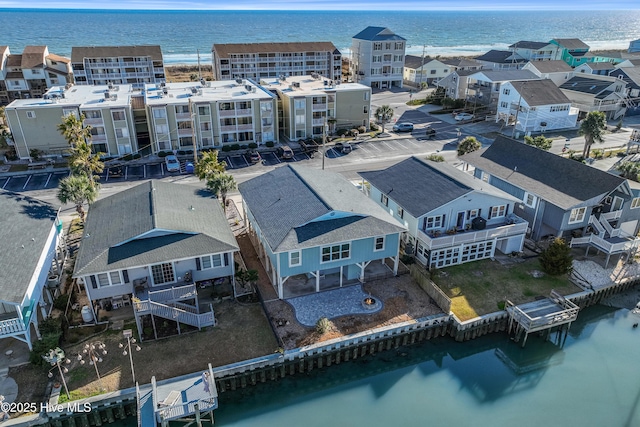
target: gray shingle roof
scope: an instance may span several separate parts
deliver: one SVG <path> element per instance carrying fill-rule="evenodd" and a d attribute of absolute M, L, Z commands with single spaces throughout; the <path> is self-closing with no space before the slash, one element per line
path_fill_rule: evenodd
<path fill-rule="evenodd" d="M 476 60 L 497 63 L 522 63 L 527 62 L 527 60 L 514 53 L 510 51 L 490 50 L 484 54 L 475 58 Z"/>
<path fill-rule="evenodd" d="M 626 82 L 629 89 L 640 89 L 640 68 L 634 67 L 626 67 L 613 70 L 610 72 L 610 76 L 617 77 L 621 76 L 622 80 Z"/>
<path fill-rule="evenodd" d="M 570 50 L 579 49 L 589 49 L 589 46 L 583 42 L 579 39 L 575 38 L 572 38 L 568 39 L 554 39 L 558 44 L 559 45 L 565 48 Z"/>
<path fill-rule="evenodd" d="M 57 213 L 57 207 L 50 204 L 21 194 L 0 190 L 0 259 L 0 300 L 15 303 L 21 303 L 24 297 L 39 260 L 47 243 L 47 239 L 53 227 Z"/>
<path fill-rule="evenodd" d="M 132 46 L 76 46 L 72 47 L 71 62 L 76 63 L 82 63 L 85 58 L 127 57 L 132 56 L 136 56 L 143 57 L 148 56 L 151 60 L 162 61 L 163 59 L 162 53 L 160 45 L 134 45 Z"/>
<path fill-rule="evenodd" d="M 420 56 L 409 55 L 405 55 L 405 61 L 404 66 L 407 68 L 417 69 L 423 65 L 423 58 Z M 424 59 L 424 65 L 426 65 L 433 61 L 437 61 L 436 59 L 425 56 Z"/>
<path fill-rule="evenodd" d="M 457 68 L 474 67 L 482 67 L 483 64 L 478 61 L 474 59 L 466 58 L 445 58 L 440 61 Z"/>
<path fill-rule="evenodd" d="M 613 63 L 609 62 L 591 62 L 586 64 L 587 66 L 593 70 L 611 70 L 615 69 L 615 65 Z"/>
<path fill-rule="evenodd" d="M 526 41 L 525 41 L 519 41 L 509 46 L 510 49 L 518 48 L 527 49 L 539 49 L 549 45 L 549 42 Z"/>
<path fill-rule="evenodd" d="M 473 191 L 478 191 L 511 200 L 517 200 L 506 193 L 475 178 L 469 174 L 459 170 L 449 164 L 423 161 L 415 157 L 411 157 L 384 170 L 367 172 L 358 172 L 362 177 L 387 196 L 402 207 L 408 213 L 417 218 Z"/>
<path fill-rule="evenodd" d="M 568 210 L 593 198 L 606 195 L 625 182 L 623 178 L 608 173 L 578 162 L 536 148 L 500 135 L 488 148 L 463 155 L 462 159 L 491 175 L 496 176 L 563 209 Z"/>
<path fill-rule="evenodd" d="M 568 104 L 571 102 L 565 94 L 549 79 L 544 79 L 542 80 L 518 81 L 510 82 L 530 107 L 547 105 Z"/>
<path fill-rule="evenodd" d="M 313 41 L 311 42 L 305 42 L 251 43 L 221 44 L 214 44 L 211 51 L 221 58 L 227 58 L 232 54 L 259 53 L 272 53 L 309 52 L 330 52 L 333 54 L 341 54 L 332 42 L 321 42 Z"/>
<path fill-rule="evenodd" d="M 565 62 L 566 61 L 560 60 L 553 60 L 549 61 L 536 61 L 530 62 L 530 65 L 534 67 L 541 73 L 567 72 L 570 72 L 574 69 Z"/>
<path fill-rule="evenodd" d="M 363 194 L 354 186 L 341 176 L 330 172 L 301 167 L 296 165 L 286 165 L 240 184 L 239 189 L 245 204 L 249 208 L 269 245 L 274 252 L 280 252 L 331 243 L 399 232 L 405 230 L 391 216 Z M 323 220 L 313 221 L 324 215 L 329 215 Z M 337 212 L 332 220 L 331 212 Z"/>
<path fill-rule="evenodd" d="M 85 231 L 76 262 L 74 276 L 78 276 L 172 260 L 228 251 L 237 250 L 238 246 L 230 229 L 225 215 L 217 200 L 199 195 L 198 190 L 188 186 L 155 181 L 150 181 L 95 202 L 90 209 L 85 226 Z"/>
<path fill-rule="evenodd" d="M 355 39 L 359 39 L 373 41 L 406 40 L 405 38 L 399 36 L 389 29 L 384 27 L 369 26 L 354 36 L 352 37 Z"/>
<path fill-rule="evenodd" d="M 474 72 L 480 75 L 484 75 L 489 81 L 494 82 L 499 82 L 521 80 L 537 80 L 541 78 L 529 70 L 479 70 Z"/>
<path fill-rule="evenodd" d="M 592 94 L 597 94 L 607 89 L 614 82 L 603 80 L 595 79 L 587 77 L 579 76 L 574 76 L 559 87 L 562 89 L 585 93 Z"/>

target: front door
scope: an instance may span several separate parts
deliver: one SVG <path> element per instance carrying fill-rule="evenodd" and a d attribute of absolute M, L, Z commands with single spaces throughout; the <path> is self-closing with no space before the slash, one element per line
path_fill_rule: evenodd
<path fill-rule="evenodd" d="M 465 225 L 465 218 L 466 212 L 464 211 L 460 212 L 458 212 L 457 217 L 456 228 L 459 229 L 464 229 Z"/>

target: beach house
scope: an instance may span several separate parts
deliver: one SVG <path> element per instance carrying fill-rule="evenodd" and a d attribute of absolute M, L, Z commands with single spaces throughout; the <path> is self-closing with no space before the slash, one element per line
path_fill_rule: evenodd
<path fill-rule="evenodd" d="M 352 73 L 354 77 L 354 82 L 360 83 L 376 89 L 386 89 L 394 87 L 403 88 L 403 73 L 406 45 L 406 39 L 396 34 L 388 28 L 370 26 L 353 36 L 351 49 L 352 59 Z"/>
<path fill-rule="evenodd" d="M 580 74 L 573 77 L 561 85 L 560 88 L 571 101 L 572 106 L 579 109 L 581 118 L 592 111 L 602 111 L 607 117 L 607 119 L 614 120 L 622 117 L 625 113 L 627 104 L 625 100 L 627 89 L 627 84 L 623 79 L 607 76 Z"/>

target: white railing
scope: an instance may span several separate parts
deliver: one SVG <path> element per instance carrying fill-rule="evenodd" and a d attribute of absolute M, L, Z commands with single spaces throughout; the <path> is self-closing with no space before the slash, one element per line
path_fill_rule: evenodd
<path fill-rule="evenodd" d="M 324 124 L 325 120 L 324 118 L 316 118 L 312 119 L 312 124 L 315 126 L 319 126 Z"/>
<path fill-rule="evenodd" d="M 236 115 L 239 116 L 252 115 L 252 109 L 236 109 Z"/>
<path fill-rule="evenodd" d="M 179 308 L 173 307 L 163 304 L 150 301 L 149 305 L 152 315 L 161 317 L 200 328 L 202 327 L 211 326 L 215 324 L 214 312 L 212 306 L 210 311 L 200 314 L 188 312 Z"/>
<path fill-rule="evenodd" d="M 435 237 L 430 236 L 423 230 L 419 228 L 420 237 L 426 244 L 427 248 L 431 250 L 446 247 L 454 246 L 466 243 L 471 243 L 484 241 L 527 233 L 528 222 L 523 222 L 516 224 L 508 224 L 493 228 L 489 228 L 484 230 L 459 232 L 454 234 Z"/>
<path fill-rule="evenodd" d="M 235 110 L 233 109 L 229 110 L 219 110 L 218 114 L 220 115 L 218 116 L 225 117 L 234 116 L 235 114 Z"/>
<path fill-rule="evenodd" d="M 640 239 L 635 238 L 627 241 L 615 243 L 610 242 L 594 234 L 590 234 L 589 236 L 574 238 L 571 239 L 570 247 L 583 244 L 592 244 L 605 252 L 610 254 L 613 253 L 627 251 L 638 246 L 640 241 Z"/>
<path fill-rule="evenodd" d="M 0 335 L 12 334 L 17 332 L 21 332 L 26 330 L 24 323 L 18 318 L 9 319 L 0 321 Z"/>
<path fill-rule="evenodd" d="M 99 125 L 103 124 L 103 119 L 101 118 L 85 118 L 84 120 L 84 124 L 89 125 Z"/>
<path fill-rule="evenodd" d="M 589 219 L 589 224 L 593 225 L 596 229 L 598 232 L 598 234 L 602 234 L 603 235 L 605 234 L 605 230 L 604 228 L 598 219 L 593 215 L 591 215 Z"/>
<path fill-rule="evenodd" d="M 191 118 L 189 113 L 188 112 L 186 113 L 176 113 L 176 119 L 179 120 L 188 120 Z"/>
<path fill-rule="evenodd" d="M 169 288 L 169 289 L 153 291 L 151 289 L 148 293 L 148 298 L 152 301 L 157 302 L 161 302 L 181 300 L 185 299 L 194 298 L 197 294 L 196 286 L 194 284 L 182 286 Z"/>
<path fill-rule="evenodd" d="M 217 398 L 212 397 L 207 399 L 200 399 L 184 403 L 180 403 L 172 406 L 162 407 L 158 410 L 158 412 L 160 419 L 165 421 L 180 418 L 200 412 L 206 411 L 217 408 Z"/>
<path fill-rule="evenodd" d="M 253 124 L 238 124 L 237 127 L 238 130 L 243 130 L 241 131 L 249 130 L 253 130 Z"/>
<path fill-rule="evenodd" d="M 193 136 L 193 130 L 191 129 L 178 129 L 178 136 L 186 137 L 189 136 Z"/>
<path fill-rule="evenodd" d="M 313 104 L 312 106 L 312 110 L 315 111 L 322 111 L 326 110 L 327 106 L 326 102 L 321 104 Z"/>
<path fill-rule="evenodd" d="M 622 214 L 622 210 L 617 210 L 613 211 L 607 212 L 599 214 L 601 219 L 610 220 L 614 220 L 620 218 Z"/>

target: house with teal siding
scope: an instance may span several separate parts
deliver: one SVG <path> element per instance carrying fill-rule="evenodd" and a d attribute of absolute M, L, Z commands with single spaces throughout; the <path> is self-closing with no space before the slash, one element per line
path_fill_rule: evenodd
<path fill-rule="evenodd" d="M 517 198 L 448 164 L 429 161 L 412 157 L 383 170 L 359 173 L 366 182 L 370 199 L 375 202 L 408 230 L 405 236 L 405 252 L 413 246 L 417 260 L 429 268 L 439 268 L 493 257 L 496 250 L 507 254 L 521 251 L 528 226 L 526 221 L 514 214 L 515 204 L 519 202 Z"/>
<path fill-rule="evenodd" d="M 560 59 L 564 61 L 569 65 L 574 68 L 584 63 L 594 61 L 594 57 L 588 54 L 590 47 L 579 39 L 554 39 L 550 41 L 550 43 L 558 46 L 557 55 L 555 59 Z"/>
<path fill-rule="evenodd" d="M 0 339 L 13 339 L 24 342 L 31 351 L 34 332 L 39 340 L 38 317 L 46 319 L 51 311 L 63 261 L 63 252 L 62 223 L 58 216 L 58 208 L 48 203 L 20 194 L 0 190 L 0 267 Z"/>
<path fill-rule="evenodd" d="M 292 296 L 291 283 L 302 280 L 311 280 L 314 284 L 312 291 L 317 292 L 356 281 L 363 282 L 371 278 L 374 263 L 387 269 L 390 274 L 398 274 L 400 236 L 406 229 L 343 177 L 335 173 L 288 164 L 240 184 L 239 189 L 242 196 L 245 221 L 251 239 L 279 297 L 283 299 Z"/>
<path fill-rule="evenodd" d="M 640 239 L 636 237 L 640 228 L 640 198 L 625 179 L 582 163 L 571 160 L 500 135 L 488 148 L 465 154 L 461 159 L 475 167 L 474 176 L 520 199 L 513 212 L 530 223 L 530 237 L 536 241 L 546 237 L 562 237 L 573 246 L 594 247 L 610 256 L 635 250 L 640 243 Z"/>

